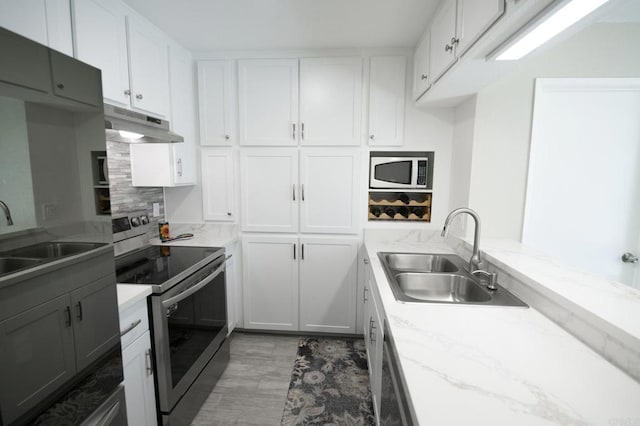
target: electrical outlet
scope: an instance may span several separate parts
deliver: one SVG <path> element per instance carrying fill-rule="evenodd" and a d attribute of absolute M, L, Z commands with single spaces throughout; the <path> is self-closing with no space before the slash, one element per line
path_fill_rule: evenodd
<path fill-rule="evenodd" d="M 54 219 L 57 215 L 57 208 L 55 204 L 49 204 L 51 203 L 47 204 L 42 204 L 43 218 L 45 220 L 49 220 Z"/>
<path fill-rule="evenodd" d="M 159 203 L 153 203 L 153 216 L 156 217 L 160 216 L 160 207 Z"/>

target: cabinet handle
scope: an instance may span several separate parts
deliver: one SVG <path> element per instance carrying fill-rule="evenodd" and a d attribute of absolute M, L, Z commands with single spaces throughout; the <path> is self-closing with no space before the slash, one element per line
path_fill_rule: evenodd
<path fill-rule="evenodd" d="M 229 140 L 230 138 L 230 136 L 228 135 L 226 135 L 224 136 L 225 140 Z"/>
<path fill-rule="evenodd" d="M 132 323 L 124 330 L 120 332 L 120 336 L 123 337 L 134 329 L 141 323 L 142 319 L 138 319 Z"/>
<path fill-rule="evenodd" d="M 364 257 L 363 262 L 366 266 L 367 265 L 369 264 L 369 259 L 365 258 Z"/>
<path fill-rule="evenodd" d="M 429 77 L 425 74 L 422 74 L 421 76 L 421 80 L 427 80 L 428 78 Z"/>
<path fill-rule="evenodd" d="M 459 38 L 453 37 L 451 39 L 451 45 L 454 46 L 452 45 L 457 45 L 459 42 L 460 41 Z"/>
<path fill-rule="evenodd" d="M 182 159 L 180 158 L 179 157 L 177 161 L 178 169 L 178 176 L 180 176 L 180 178 L 183 174 L 182 163 Z"/>
<path fill-rule="evenodd" d="M 302 243 L 301 246 L 301 260 L 304 260 L 304 243 Z"/>
<path fill-rule="evenodd" d="M 371 134 L 373 135 L 370 135 L 370 139 L 373 140 L 375 139 L 375 135 Z"/>
<path fill-rule="evenodd" d="M 452 53 L 453 49 L 453 46 L 448 44 L 446 45 L 445 46 L 445 51 L 447 52 L 451 51 Z"/>
<path fill-rule="evenodd" d="M 227 216 L 232 216 L 232 213 L 231 212 L 227 212 Z"/>
<path fill-rule="evenodd" d="M 296 137 L 296 124 L 294 123 L 292 123 L 292 137 L 295 141 Z"/>
<path fill-rule="evenodd" d="M 150 348 L 145 351 L 145 363 L 147 375 L 149 376 L 153 375 L 153 370 L 152 355 L 151 350 Z"/>
<path fill-rule="evenodd" d="M 304 184 L 301 184 L 301 200 L 304 201 L 305 201 L 305 195 Z"/>
<path fill-rule="evenodd" d="M 295 195 L 296 193 L 295 184 L 293 184 L 292 189 L 292 197 L 293 201 L 296 201 L 296 197 Z"/>
<path fill-rule="evenodd" d="M 64 89 L 64 87 L 65 87 L 63 83 L 58 83 L 57 86 L 59 89 Z"/>
<path fill-rule="evenodd" d="M 304 135 L 305 127 L 304 123 L 305 122 L 301 123 L 301 137 L 303 141 L 304 139 Z"/>
<path fill-rule="evenodd" d="M 141 94 L 137 94 L 136 97 L 136 99 L 141 100 L 143 99 L 143 95 Z"/>
<path fill-rule="evenodd" d="M 371 320 L 369 334 L 370 339 L 373 343 L 374 342 L 376 341 L 375 336 L 375 329 L 376 331 L 375 320 L 374 322 L 372 318 Z"/>
<path fill-rule="evenodd" d="M 77 319 L 80 321 L 84 320 L 83 319 L 83 311 L 81 301 L 78 301 L 76 305 L 77 311 Z"/>
<path fill-rule="evenodd" d="M 369 288 L 365 287 L 363 293 L 363 303 L 367 303 L 368 302 L 367 295 L 368 289 Z"/>
<path fill-rule="evenodd" d="M 124 90 L 124 95 L 129 96 L 131 95 L 131 91 L 128 89 L 126 90 Z"/>
<path fill-rule="evenodd" d="M 69 306 L 68 305 L 65 309 L 65 317 L 66 315 L 65 321 L 65 325 L 68 327 L 72 326 L 71 325 L 71 310 Z"/>
<path fill-rule="evenodd" d="M 296 243 L 294 243 L 293 246 L 293 260 L 296 260 Z"/>

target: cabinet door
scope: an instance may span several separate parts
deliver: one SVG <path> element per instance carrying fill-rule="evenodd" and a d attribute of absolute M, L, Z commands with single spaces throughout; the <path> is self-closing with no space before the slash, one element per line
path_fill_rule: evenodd
<path fill-rule="evenodd" d="M 122 351 L 122 357 L 126 403 L 127 418 L 128 424 L 144 426 L 153 426 L 157 425 L 154 383 L 151 353 L 150 333 L 148 330 L 130 345 Z"/>
<path fill-rule="evenodd" d="M 126 106 L 130 105 L 130 92 L 126 32 L 126 20 L 124 12 L 118 8 L 117 3 L 100 0 L 73 0 L 73 12 L 76 58 L 102 70 L 102 78 L 103 96 L 107 101 Z"/>
<path fill-rule="evenodd" d="M 373 361 L 370 366 L 371 372 L 371 383 L 372 401 L 378 424 L 380 422 L 381 390 L 383 353 L 384 335 L 383 324 L 383 317 L 379 301 L 374 294 L 371 294 L 372 302 L 372 319 L 370 332 L 371 336 L 371 345 L 374 352 Z"/>
<path fill-rule="evenodd" d="M 238 62 L 239 88 L 239 127 L 240 131 L 239 140 L 241 145 L 297 145 L 299 130 L 296 126 L 298 122 L 298 60 L 282 59 L 275 60 L 243 60 Z"/>
<path fill-rule="evenodd" d="M 168 47 L 161 35 L 135 17 L 128 15 L 127 20 L 131 84 L 131 104 L 135 109 L 161 116 L 168 117 L 170 109 L 169 100 Z"/>
<path fill-rule="evenodd" d="M 243 231 L 274 232 L 298 232 L 298 205 L 300 198 L 298 180 L 298 154 L 297 149 L 285 148 L 247 149 L 241 152 L 241 207 L 242 227 Z"/>
<path fill-rule="evenodd" d="M 430 71 L 429 75 L 432 84 L 438 80 L 456 61 L 455 44 L 451 42 L 456 36 L 456 0 L 445 0 L 433 17 L 430 29 Z"/>
<path fill-rule="evenodd" d="M 174 176 L 174 185 L 192 185 L 196 183 L 196 146 L 197 142 L 196 119 L 196 107 L 195 70 L 193 60 L 189 52 L 176 46 L 171 46 L 169 52 L 171 103 L 171 122 L 172 130 L 184 137 L 184 142 L 172 144 L 176 164 Z"/>
<path fill-rule="evenodd" d="M 130 149 L 131 172 L 132 186 L 141 187 L 162 187 L 175 185 L 175 176 L 177 173 L 178 162 L 172 144 L 159 143 L 157 144 L 131 144 Z"/>
<path fill-rule="evenodd" d="M 345 333 L 355 334 L 356 318 L 357 264 L 357 254 L 358 238 L 345 239 L 313 237 L 300 237 L 300 330 L 316 332 Z"/>
<path fill-rule="evenodd" d="M 234 181 L 234 166 L 233 151 L 229 148 L 204 148 L 201 150 L 202 170 L 203 214 L 204 220 L 231 221 L 235 221 L 236 219 L 234 194 L 236 193 Z"/>
<path fill-rule="evenodd" d="M 414 77 L 413 82 L 413 98 L 415 102 L 431 87 L 429 75 L 430 71 L 429 67 L 430 35 L 429 31 L 426 31 L 423 37 L 418 44 L 415 51 L 413 64 L 414 68 L 413 73 Z"/>
<path fill-rule="evenodd" d="M 258 236 L 244 234 L 242 243 L 243 265 L 244 313 L 244 327 L 248 329 L 291 330 L 298 330 L 298 259 L 300 252 L 297 236 Z"/>
<path fill-rule="evenodd" d="M 53 91 L 55 95 L 87 104 L 95 106 L 101 106 L 103 102 L 102 93 L 100 86 L 100 70 L 68 56 L 62 54 L 51 50 L 50 55 L 53 84 Z"/>
<path fill-rule="evenodd" d="M 361 133 L 362 85 L 362 63 L 361 58 L 312 58 L 300 60 L 300 129 L 301 145 L 335 145 L 339 146 L 360 145 Z"/>
<path fill-rule="evenodd" d="M 405 100 L 406 56 L 387 56 L 385 57 L 372 57 L 370 63 L 370 88 L 369 111 L 369 145 L 376 146 L 401 146 L 403 142 Z"/>
<path fill-rule="evenodd" d="M 90 284 L 71 293 L 71 308 L 74 321 L 74 335 L 76 354 L 76 364 L 79 371 L 83 369 L 96 360 L 114 345 L 120 338 L 116 284 L 115 276 L 111 275 Z"/>
<path fill-rule="evenodd" d="M 48 49 L 30 40 L 0 28 L 0 56 L 2 59 L 2 66 L 0 66 L 0 81 L 19 86 L 25 87 L 47 93 L 51 92 L 51 85 L 49 57 Z"/>
<path fill-rule="evenodd" d="M 71 8 L 69 0 L 45 0 L 47 24 L 47 28 L 48 46 L 69 56 L 73 56 L 73 42 L 71 16 Z"/>
<path fill-rule="evenodd" d="M 199 61 L 198 66 L 198 85 L 200 92 L 199 102 L 200 124 L 200 139 L 202 145 L 230 145 L 235 141 L 236 137 L 233 125 L 233 112 L 235 108 L 233 73 L 233 62 L 226 60 L 218 60 L 214 61 Z"/>
<path fill-rule="evenodd" d="M 236 307 L 236 301 L 238 297 L 237 289 L 238 285 L 236 277 L 236 266 L 235 257 L 232 249 L 225 247 L 226 263 L 225 261 L 226 275 L 226 294 L 228 326 L 228 332 L 230 335 L 237 325 L 237 317 L 238 313 Z"/>
<path fill-rule="evenodd" d="M 505 0 L 458 0 L 457 5 L 457 27 L 456 36 L 459 40 L 456 47 L 456 53 L 458 57 L 462 56 L 484 32 L 500 18 L 504 12 L 505 8 Z"/>
<path fill-rule="evenodd" d="M 58 388 L 75 374 L 75 365 L 69 296 L 65 295 L 38 306 L 0 323 L 0 398 L 2 409 L 2 424 L 11 424 L 13 420 L 26 412 Z"/>
<path fill-rule="evenodd" d="M 25 37 L 44 45 L 48 45 L 46 14 L 46 6 L 44 0 L 23 0 L 19 1 L 3 0 L 0 3 L 0 26 Z"/>
<path fill-rule="evenodd" d="M 353 234 L 358 232 L 358 217 L 357 213 L 359 164 L 359 154 L 357 149 L 328 149 L 306 148 L 301 151 L 300 158 L 300 232 L 319 233 L 340 233 Z"/>

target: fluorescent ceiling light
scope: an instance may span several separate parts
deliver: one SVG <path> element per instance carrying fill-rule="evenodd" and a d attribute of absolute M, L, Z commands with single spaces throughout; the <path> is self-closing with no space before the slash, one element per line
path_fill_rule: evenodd
<path fill-rule="evenodd" d="M 593 11 L 609 0 L 571 0 L 562 7 L 557 9 L 549 15 L 543 17 L 541 21 L 535 24 L 513 43 L 509 43 L 495 58 L 495 60 L 518 60 L 549 40 Z"/>
<path fill-rule="evenodd" d="M 137 140 L 143 137 L 144 137 L 144 135 L 139 133 L 132 132 L 121 130 L 120 129 L 119 134 L 124 138 L 128 138 L 132 140 Z"/>

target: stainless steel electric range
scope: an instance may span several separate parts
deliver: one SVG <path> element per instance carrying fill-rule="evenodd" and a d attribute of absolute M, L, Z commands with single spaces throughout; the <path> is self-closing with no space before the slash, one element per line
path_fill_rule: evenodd
<path fill-rule="evenodd" d="M 164 425 L 189 424 L 214 386 L 219 376 L 224 370 L 229 358 L 227 335 L 228 331 L 226 299 L 225 260 L 224 248 L 198 247 L 150 246 L 148 242 L 151 229 L 148 216 L 143 212 L 133 212 L 125 216 L 115 217 L 112 221 L 113 225 L 117 282 L 123 284 L 151 285 L 153 292 L 149 299 L 149 307 L 159 419 Z"/>

